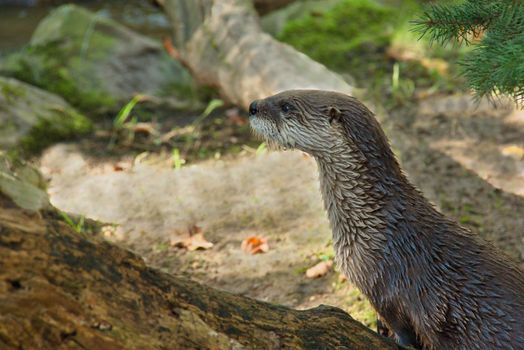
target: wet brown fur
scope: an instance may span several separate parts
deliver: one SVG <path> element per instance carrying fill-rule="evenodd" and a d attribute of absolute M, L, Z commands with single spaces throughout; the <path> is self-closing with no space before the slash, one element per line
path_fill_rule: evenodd
<path fill-rule="evenodd" d="M 284 147 L 300 149 L 313 155 L 318 163 L 322 194 L 332 229 L 337 264 L 368 298 L 396 336 L 398 342 L 404 345 L 412 344 L 427 349 L 524 349 L 524 272 L 512 261 L 491 245 L 436 210 L 406 178 L 392 152 L 385 135 L 371 112 L 355 98 L 335 92 L 312 90 L 292 90 L 256 102 L 256 113 L 249 117 L 254 130 L 263 137 Z"/>

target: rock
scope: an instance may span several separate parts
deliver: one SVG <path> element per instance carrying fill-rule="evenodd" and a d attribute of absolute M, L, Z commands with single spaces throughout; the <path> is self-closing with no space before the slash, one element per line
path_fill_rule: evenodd
<path fill-rule="evenodd" d="M 51 208 L 48 196 L 45 190 L 45 184 L 44 180 L 38 171 L 29 165 L 18 162 L 11 161 L 4 153 L 0 152 L 0 195 L 5 195 L 21 208 L 30 211 L 37 211 Z"/>
<path fill-rule="evenodd" d="M 63 96 L 67 101 L 82 109 L 96 114 L 118 110 L 137 93 L 163 98 L 175 104 L 181 100 L 185 101 L 193 96 L 192 79 L 188 72 L 165 52 L 160 43 L 132 31 L 114 21 L 77 6 L 69 4 L 57 8 L 44 18 L 35 31 L 28 46 L 20 52 L 9 56 L 1 69 L 5 73 Z"/>
<path fill-rule="evenodd" d="M 11 78 L 0 78 L 0 149 L 15 149 L 32 152 L 38 151 L 55 141 L 67 139 L 77 135 L 91 131 L 91 122 L 60 97 Z"/>

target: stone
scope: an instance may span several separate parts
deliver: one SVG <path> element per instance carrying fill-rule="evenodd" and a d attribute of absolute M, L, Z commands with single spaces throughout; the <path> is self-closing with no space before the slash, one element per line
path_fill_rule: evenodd
<path fill-rule="evenodd" d="M 6 154 L 0 151 L 0 195 L 6 196 L 22 209 L 30 211 L 37 211 L 51 208 L 48 196 L 46 192 L 44 179 L 36 169 L 27 164 L 11 160 Z"/>
<path fill-rule="evenodd" d="M 65 140 L 89 132 L 92 127 L 90 120 L 68 104 L 63 98 L 12 78 L 0 77 L 0 149 L 30 152 L 37 152 L 56 141 Z"/>
<path fill-rule="evenodd" d="M 75 5 L 69 4 L 58 7 L 42 20 L 33 34 L 28 46 L 19 52 L 7 57 L 0 71 L 63 96 L 69 102 L 75 106 L 94 115 L 117 111 L 137 93 L 169 100 L 175 104 L 192 99 L 194 92 L 191 76 L 181 65 L 167 54 L 161 44 L 154 40 L 134 32 L 114 21 Z"/>

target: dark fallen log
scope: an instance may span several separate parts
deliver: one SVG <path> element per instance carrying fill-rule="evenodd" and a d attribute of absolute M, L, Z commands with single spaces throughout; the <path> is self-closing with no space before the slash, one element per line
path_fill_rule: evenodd
<path fill-rule="evenodd" d="M 399 349 L 393 342 L 374 333 L 337 308 L 324 306 L 302 311 L 262 302 L 212 289 L 186 279 L 169 275 L 146 266 L 140 257 L 98 238 L 89 238 L 72 230 L 46 200 L 40 200 L 43 192 L 37 188 L 38 181 L 23 184 L 20 179 L 4 171 L 0 163 L 0 349 L 253 349 Z M 30 173 L 19 171 L 26 177 L 39 180 Z"/>
<path fill-rule="evenodd" d="M 174 47 L 172 54 L 186 66 L 200 83 L 218 88 L 225 98 L 233 103 L 247 107 L 253 99 L 266 97 L 280 91 L 299 88 L 314 88 L 338 91 L 351 94 L 353 89 L 338 75 L 289 46 L 275 40 L 261 29 L 258 16 L 251 1 L 243 0 L 162 0 L 162 5 L 172 24 L 173 29 Z"/>

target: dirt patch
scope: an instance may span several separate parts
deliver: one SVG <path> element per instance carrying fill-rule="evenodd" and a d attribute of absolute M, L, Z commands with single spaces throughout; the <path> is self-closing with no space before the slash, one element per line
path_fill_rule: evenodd
<path fill-rule="evenodd" d="M 266 155 L 245 157 L 230 161 L 210 161 L 176 170 L 164 166 L 139 163 L 124 171 L 115 171 L 113 163 L 96 162 L 81 153 L 75 145 L 57 145 L 43 154 L 41 168 L 51 179 L 49 190 L 53 204 L 63 210 L 84 215 L 98 220 L 119 224 L 116 232 L 107 238 L 129 247 L 144 256 L 149 263 L 171 273 L 184 274 L 213 286 L 260 299 L 300 308 L 315 306 L 322 303 L 356 308 L 353 314 L 368 325 L 375 319 L 366 302 L 351 285 L 339 281 L 337 272 L 318 279 L 306 279 L 305 270 L 323 259 L 332 257 L 331 235 L 319 193 L 316 166 L 313 159 L 296 152 L 272 153 Z M 184 237 L 192 224 L 201 227 L 207 240 L 215 244 L 210 250 L 191 252 L 173 247 L 170 243 Z M 266 254 L 251 255 L 241 250 L 241 241 L 252 234 L 268 238 L 269 250 Z"/>
<path fill-rule="evenodd" d="M 412 109 L 405 109 L 393 111 L 388 118 L 382 118 L 383 125 L 387 128 L 394 148 L 410 178 L 437 207 L 445 213 L 484 237 L 509 254 L 524 266 L 524 200 L 522 196 L 524 185 L 523 173 L 524 163 L 522 158 L 516 157 L 524 139 L 524 126 L 522 113 L 507 105 L 495 106 L 487 101 L 477 102 L 467 95 L 436 97 L 423 101 Z M 507 151 L 509 146 L 514 153 Z"/>
<path fill-rule="evenodd" d="M 307 308 L 321 304 L 335 305 L 342 308 L 367 325 L 374 324 L 375 315 L 361 294 L 334 271 L 317 279 L 305 278 L 306 270 L 320 261 L 332 258 L 331 235 L 319 194 L 316 166 L 312 159 L 295 152 L 286 152 L 258 155 L 254 152 L 226 160 L 209 160 L 175 170 L 169 162 L 152 162 L 139 157 L 107 158 L 90 156 L 85 147 L 63 144 L 47 149 L 41 160 L 41 169 L 50 179 L 49 190 L 53 204 L 61 209 L 118 225 L 115 231 L 108 231 L 107 238 L 130 248 L 144 256 L 148 263 L 170 273 L 187 275 L 208 285 L 263 300 L 299 308 Z M 515 153 L 499 152 L 504 146 L 518 144 L 523 132 L 519 114 L 511 109 L 494 110 L 490 104 L 475 107 L 468 96 L 434 98 L 422 102 L 415 108 L 392 111 L 389 117 L 379 116 L 410 179 L 444 212 L 489 240 L 520 262 L 524 262 L 524 198 L 520 196 L 524 184 L 518 171 L 522 161 Z M 182 239 L 193 225 L 201 226 L 205 239 L 214 244 L 210 249 L 191 251 L 174 247 L 170 242 Z M 268 253 L 252 255 L 241 250 L 241 241 L 252 235 L 268 238 L 269 249 Z M 114 166 L 123 160 L 126 166 Z"/>

